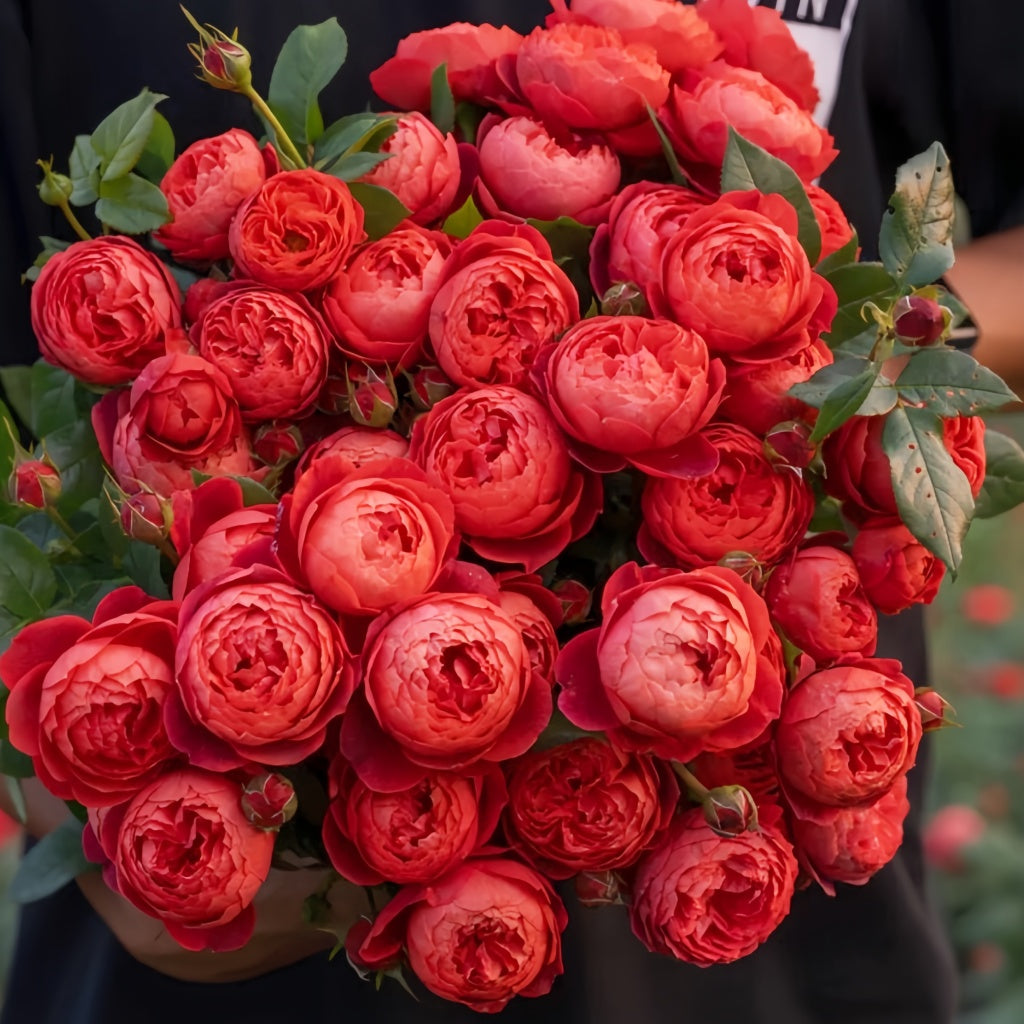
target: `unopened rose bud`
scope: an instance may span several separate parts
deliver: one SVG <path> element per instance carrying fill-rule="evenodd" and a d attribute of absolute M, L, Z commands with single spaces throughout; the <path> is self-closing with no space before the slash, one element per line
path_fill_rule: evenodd
<path fill-rule="evenodd" d="M 772 427 L 765 437 L 763 448 L 768 459 L 774 463 L 796 469 L 803 469 L 809 466 L 817 453 L 817 446 L 808 441 L 813 428 L 803 420 L 789 420 Z"/>
<path fill-rule="evenodd" d="M 254 454 L 267 465 L 273 468 L 280 468 L 299 457 L 304 446 L 301 432 L 295 424 L 284 422 L 272 422 L 261 425 L 254 434 L 252 443 Z"/>
<path fill-rule="evenodd" d="M 10 478 L 8 487 L 10 498 L 14 503 L 32 508 L 41 509 L 54 504 L 59 497 L 62 489 L 62 483 L 59 471 L 46 459 L 26 459 L 16 463 Z"/>
<path fill-rule="evenodd" d="M 559 600 L 562 608 L 563 623 L 567 625 L 573 625 L 581 623 L 589 616 L 592 605 L 592 592 L 579 581 L 571 579 L 559 579 L 554 582 L 550 588 Z"/>
<path fill-rule="evenodd" d="M 251 87 L 251 56 L 246 48 L 239 44 L 234 36 L 230 36 L 211 25 L 201 26 L 186 9 L 182 8 L 188 20 L 199 33 L 200 42 L 188 44 L 188 49 L 198 63 L 199 77 L 216 88 L 245 93 Z"/>
<path fill-rule="evenodd" d="M 633 282 L 619 282 L 611 286 L 602 296 L 600 306 L 602 314 L 608 316 L 645 316 L 649 315 L 650 310 L 643 292 Z"/>
<path fill-rule="evenodd" d="M 750 553 L 741 551 L 727 552 L 718 562 L 719 566 L 731 569 L 752 586 L 757 588 L 762 581 L 764 573 L 764 566 Z"/>
<path fill-rule="evenodd" d="M 171 515 L 169 504 L 156 494 L 143 492 L 125 497 L 120 507 L 120 524 L 125 534 L 133 539 L 155 546 L 160 546 L 169 534 Z"/>
<path fill-rule="evenodd" d="M 894 328 L 897 338 L 906 345 L 921 346 L 931 345 L 941 337 L 948 325 L 950 316 L 949 312 L 933 300 L 919 295 L 911 295 L 900 298 L 895 305 L 892 313 Z"/>
<path fill-rule="evenodd" d="M 955 710 L 950 703 L 931 687 L 920 687 L 915 690 L 915 700 L 921 715 L 922 727 L 925 732 L 934 731 L 948 727 L 958 727 Z"/>
<path fill-rule="evenodd" d="M 716 834 L 726 837 L 739 835 L 746 831 L 758 831 L 758 819 L 756 803 L 748 790 L 738 785 L 719 786 L 708 791 L 702 802 L 702 808 L 705 820 Z"/>
<path fill-rule="evenodd" d="M 417 408 L 422 411 L 428 411 L 436 404 L 453 393 L 455 389 L 454 383 L 437 366 L 424 366 L 407 375 L 410 386 L 410 395 Z"/>
<path fill-rule="evenodd" d="M 394 417 L 398 406 L 396 390 L 390 372 L 385 371 L 385 376 L 381 376 L 377 369 L 368 365 L 360 366 L 349 365 L 348 376 L 349 415 L 360 425 L 381 428 L 388 426 Z"/>
<path fill-rule="evenodd" d="M 628 901 L 628 888 L 620 875 L 612 871 L 580 872 L 575 878 L 575 890 L 578 901 L 582 906 L 593 907 L 612 905 L 625 905 Z"/>
<path fill-rule="evenodd" d="M 66 205 L 74 189 L 73 183 L 69 177 L 53 172 L 49 163 L 40 161 L 39 165 L 44 169 L 44 177 L 37 187 L 40 198 L 45 204 L 55 207 L 62 207 Z"/>
<path fill-rule="evenodd" d="M 298 799 L 292 783 L 281 774 L 266 772 L 251 778 L 244 786 L 241 801 L 241 808 L 247 819 L 256 827 L 269 831 L 278 829 L 293 817 L 298 807 Z"/>

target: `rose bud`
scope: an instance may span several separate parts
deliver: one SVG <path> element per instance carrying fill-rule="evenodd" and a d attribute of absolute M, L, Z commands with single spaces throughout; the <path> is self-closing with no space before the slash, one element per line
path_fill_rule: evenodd
<path fill-rule="evenodd" d="M 646 299 L 642 291 L 634 284 L 630 282 L 619 282 L 612 285 L 603 294 L 600 305 L 601 314 L 607 316 L 649 316 L 649 309 Z"/>
<path fill-rule="evenodd" d="M 455 386 L 439 367 L 433 366 L 422 366 L 413 373 L 406 375 L 409 382 L 409 390 L 410 396 L 417 409 L 428 411 L 441 400 L 446 398 L 454 392 Z"/>
<path fill-rule="evenodd" d="M 551 589 L 561 602 L 563 623 L 567 625 L 573 625 L 581 623 L 589 616 L 592 605 L 593 595 L 589 588 L 577 580 L 569 579 L 559 579 L 552 584 Z"/>
<path fill-rule="evenodd" d="M 302 433 L 294 423 L 276 421 L 259 425 L 253 437 L 252 446 L 253 454 L 265 464 L 273 468 L 280 468 L 298 458 L 303 449 Z"/>
<path fill-rule="evenodd" d="M 126 495 L 120 507 L 119 520 L 125 535 L 139 541 L 155 546 L 160 546 L 167 537 L 170 529 L 171 515 L 169 503 L 153 492 L 140 492 L 132 495 Z"/>
<path fill-rule="evenodd" d="M 621 875 L 613 871 L 584 871 L 575 876 L 575 893 L 578 901 L 582 906 L 593 907 L 628 904 L 628 888 Z"/>
<path fill-rule="evenodd" d="M 946 329 L 950 314 L 935 301 L 920 295 L 910 295 L 899 298 L 892 311 L 894 329 L 898 340 L 908 345 L 919 346 L 929 346 L 940 338 Z"/>
<path fill-rule="evenodd" d="M 852 553 L 864 590 L 877 609 L 886 614 L 896 614 L 914 604 L 930 604 L 937 594 L 947 568 L 939 559 L 916 540 L 904 524 L 896 520 L 872 519 L 864 524 L 854 539 Z"/>
<path fill-rule="evenodd" d="M 779 424 L 771 429 L 765 436 L 764 445 L 765 454 L 771 462 L 794 469 L 802 469 L 809 466 L 817 451 L 817 446 L 808 441 L 812 429 L 810 425 L 801 420 L 791 420 Z"/>
<path fill-rule="evenodd" d="M 379 429 L 386 427 L 391 423 L 397 409 L 398 401 L 393 378 L 389 369 L 384 368 L 382 377 L 378 369 L 365 364 L 361 366 L 350 364 L 346 370 L 349 401 L 349 414 L 358 424 Z"/>
<path fill-rule="evenodd" d="M 759 830 L 757 805 L 748 790 L 739 785 L 726 785 L 709 790 L 703 799 L 701 805 L 704 819 L 712 830 L 719 836 L 737 836 L 747 831 L 755 832 Z"/>
<path fill-rule="evenodd" d="M 37 187 L 39 197 L 45 204 L 56 207 L 66 206 L 74 190 L 74 184 L 68 176 L 54 173 L 52 169 L 52 161 L 37 160 L 37 164 L 43 171 L 43 179 Z"/>
<path fill-rule="evenodd" d="M 241 800 L 241 808 L 247 820 L 257 827 L 267 831 L 275 831 L 292 818 L 298 807 L 298 798 L 291 782 L 284 776 L 278 773 L 264 772 L 248 780 L 244 785 Z"/>
<path fill-rule="evenodd" d="M 8 489 L 12 501 L 17 504 L 37 509 L 41 509 L 53 504 L 61 496 L 62 482 L 59 472 L 48 460 L 44 459 L 27 459 L 16 464 L 9 480 Z"/>
<path fill-rule="evenodd" d="M 947 727 L 960 726 L 955 717 L 955 710 L 951 704 L 935 690 L 930 687 L 918 687 L 915 691 L 915 697 L 918 708 L 921 714 L 923 732 L 935 731 Z"/>
<path fill-rule="evenodd" d="M 188 11 L 182 8 L 186 17 L 199 34 L 200 42 L 188 44 L 188 49 L 198 63 L 199 77 L 215 88 L 244 93 L 251 87 L 251 55 L 236 39 L 211 25 L 201 27 Z"/>

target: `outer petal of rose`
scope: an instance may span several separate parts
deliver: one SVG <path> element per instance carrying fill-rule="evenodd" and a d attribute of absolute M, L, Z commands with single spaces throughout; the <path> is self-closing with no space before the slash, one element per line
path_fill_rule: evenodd
<path fill-rule="evenodd" d="M 138 586 L 126 586 L 113 591 L 102 599 L 97 606 L 92 620 L 93 628 L 104 622 L 122 615 L 135 613 L 145 608 L 147 615 L 163 618 L 173 623 L 177 621 L 179 607 L 178 602 L 171 600 L 156 601 Z"/>
<path fill-rule="evenodd" d="M 555 672 L 556 681 L 562 687 L 557 706 L 572 723 L 583 729 L 598 731 L 618 728 L 621 724 L 601 682 L 597 653 L 600 630 L 594 629 L 578 635 L 562 648 L 556 663 Z"/>
<path fill-rule="evenodd" d="M 477 846 L 490 838 L 496 828 L 502 812 L 508 800 L 508 792 L 503 773 L 497 765 L 493 765 L 485 773 L 476 780 L 478 800 L 478 813 Z"/>
<path fill-rule="evenodd" d="M 366 785 L 380 792 L 397 792 L 412 787 L 427 774 L 427 769 L 411 762 L 400 745 L 382 729 L 361 691 L 353 698 L 342 721 L 341 738 L 341 750 Z"/>
<path fill-rule="evenodd" d="M 710 733 L 701 748 L 717 751 L 734 749 L 750 742 L 762 733 L 767 725 L 779 718 L 785 687 L 775 670 L 765 658 L 759 658 L 757 681 L 746 712 Z"/>
<path fill-rule="evenodd" d="M 699 478 L 714 472 L 719 463 L 719 452 L 706 438 L 699 434 L 693 434 L 670 448 L 649 451 L 629 456 L 629 461 L 637 468 L 653 476 L 682 478 L 686 479 Z"/>
<path fill-rule="evenodd" d="M 247 763 L 247 759 L 241 756 L 228 744 L 194 722 L 187 712 L 176 690 L 169 694 L 164 706 L 164 727 L 173 746 L 187 755 L 189 762 L 197 766 L 220 772 L 227 772 L 242 767 Z"/>
<path fill-rule="evenodd" d="M 339 829 L 332 814 L 328 813 L 324 820 L 322 838 L 331 863 L 341 876 L 353 884 L 364 886 L 375 886 L 384 883 L 386 879 L 367 865 L 352 842 Z"/>
<path fill-rule="evenodd" d="M 78 616 L 62 615 L 32 623 L 20 630 L 7 649 L 0 657 L 0 678 L 9 689 L 16 690 L 20 679 L 30 671 L 40 665 L 48 667 L 65 651 L 74 645 L 91 627 L 89 621 Z"/>
<path fill-rule="evenodd" d="M 410 885 L 402 888 L 380 911 L 358 949 L 358 961 L 371 967 L 388 967 L 399 960 L 405 940 L 406 927 L 403 915 L 429 891 L 420 885 Z"/>
<path fill-rule="evenodd" d="M 496 604 L 500 601 L 500 589 L 493 576 L 484 568 L 474 563 L 453 559 L 447 563 L 435 582 L 433 590 L 439 593 L 473 593 L 485 596 Z"/>
<path fill-rule="evenodd" d="M 550 720 L 552 709 L 552 698 L 550 682 L 536 674 L 531 674 L 531 679 L 523 701 L 510 721 L 506 729 L 485 755 L 486 760 L 497 762 L 521 755 L 533 745 Z"/>
<path fill-rule="evenodd" d="M 43 681 L 48 670 L 48 664 L 40 664 L 21 676 L 16 687 L 10 693 L 6 707 L 6 720 L 8 724 L 10 741 L 17 750 L 35 759 L 40 753 L 39 735 L 40 729 L 40 705 Z"/>
<path fill-rule="evenodd" d="M 201 928 L 188 927 L 177 922 L 161 919 L 167 931 L 184 949 L 197 952 L 207 950 L 214 952 L 224 952 L 238 949 L 245 945 L 252 936 L 255 924 L 255 911 L 251 904 L 244 908 L 240 914 L 229 922 L 216 926 Z"/>

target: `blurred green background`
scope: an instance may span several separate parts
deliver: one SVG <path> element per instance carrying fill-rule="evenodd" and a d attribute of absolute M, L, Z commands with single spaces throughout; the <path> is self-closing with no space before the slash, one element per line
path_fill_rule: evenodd
<path fill-rule="evenodd" d="M 961 978 L 961 1024 L 1020 1024 L 1024 1019 L 1024 505 L 995 520 L 976 522 L 971 528 L 960 578 L 947 582 L 929 613 L 934 685 L 954 704 L 963 728 L 943 730 L 935 739 L 937 766 L 929 809 L 928 850 L 933 863 L 933 888 L 957 955 Z M 4 976 L 13 936 L 14 910 L 1 895 L 17 861 L 19 844 L 16 837 L 0 844 L 0 979 Z M 992 417 L 992 426 L 1024 442 L 1024 415 Z"/>

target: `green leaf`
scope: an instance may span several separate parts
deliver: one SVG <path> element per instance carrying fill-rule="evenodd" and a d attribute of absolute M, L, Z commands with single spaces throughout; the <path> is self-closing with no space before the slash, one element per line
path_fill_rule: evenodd
<path fill-rule="evenodd" d="M 843 264 L 824 275 L 837 293 L 838 309 L 825 339 L 832 349 L 865 331 L 866 321 L 860 313 L 866 303 L 873 302 L 885 308 L 895 296 L 897 289 L 890 275 L 882 264 L 873 262 Z"/>
<path fill-rule="evenodd" d="M 31 429 L 31 367 L 23 366 L 0 367 L 0 384 L 13 412 L 23 424 Z"/>
<path fill-rule="evenodd" d="M 955 192 L 948 158 L 941 144 L 936 142 L 925 152 L 913 158 L 897 170 L 896 189 L 890 200 L 889 208 L 883 217 L 879 241 L 879 252 L 884 265 L 901 285 L 920 286 L 934 282 L 953 265 L 953 248 L 952 244 Z"/>
<path fill-rule="evenodd" d="M 884 450 L 890 461 L 893 487 L 900 516 L 914 537 L 946 565 L 955 576 L 962 557 L 962 544 L 972 517 L 974 504 L 969 482 L 944 445 L 941 421 L 932 410 L 898 406 L 887 417 L 882 437 Z"/>
<path fill-rule="evenodd" d="M 821 368 L 806 381 L 791 386 L 787 393 L 818 409 L 822 407 L 829 396 L 835 389 L 858 377 L 868 370 L 870 364 L 868 359 L 852 356 L 844 356 Z"/>
<path fill-rule="evenodd" d="M 35 620 L 44 616 L 57 593 L 57 581 L 49 562 L 45 555 L 22 533 L 10 526 L 0 525 L 0 605 L 24 619 Z"/>
<path fill-rule="evenodd" d="M 975 515 L 980 518 L 991 518 L 1015 507 L 1024 501 L 1024 451 L 1014 439 L 990 427 L 985 432 L 984 440 L 986 456 L 986 473 L 981 491 L 976 501 Z"/>
<path fill-rule="evenodd" d="M 476 145 L 476 139 L 479 126 L 487 112 L 485 107 L 466 101 L 461 101 L 456 106 L 455 118 L 459 135 L 463 140 L 472 145 Z"/>
<path fill-rule="evenodd" d="M 175 153 L 175 139 L 170 123 L 159 111 L 154 111 L 153 126 L 142 153 L 135 168 L 141 176 L 154 183 L 159 183 L 173 162 Z"/>
<path fill-rule="evenodd" d="M 821 259 L 815 267 L 815 271 L 823 276 L 827 276 L 839 267 L 851 264 L 856 261 L 859 240 L 855 231 L 850 240 L 839 249 Z"/>
<path fill-rule="evenodd" d="M 16 903 L 22 904 L 32 902 L 53 894 L 80 874 L 99 869 L 86 858 L 82 848 L 83 823 L 72 817 L 63 822 L 26 852 L 8 889 L 8 897 Z"/>
<path fill-rule="evenodd" d="M 29 370 L 29 415 L 26 422 L 33 434 L 39 439 L 74 422 L 80 418 L 81 409 L 77 394 L 79 387 L 75 379 L 66 371 L 39 359 Z"/>
<path fill-rule="evenodd" d="M 454 130 L 456 111 L 454 97 L 448 79 L 446 63 L 442 63 L 434 69 L 431 78 L 431 119 L 442 134 L 448 134 Z"/>
<path fill-rule="evenodd" d="M 330 163 L 351 152 L 360 152 L 371 148 L 376 151 L 381 143 L 395 131 L 398 119 L 393 115 L 381 115 L 370 113 L 358 113 L 341 118 L 328 127 L 317 141 L 314 150 L 314 164 L 318 169 L 327 170 Z"/>
<path fill-rule="evenodd" d="M 159 599 L 168 598 L 169 592 L 162 574 L 160 553 L 156 548 L 135 540 L 129 540 L 126 552 L 123 557 L 121 567 L 131 580 L 152 597 Z"/>
<path fill-rule="evenodd" d="M 822 405 L 814 427 L 808 439 L 810 443 L 819 442 L 858 412 L 874 385 L 878 375 L 878 368 L 872 364 L 867 369 L 842 383 L 832 390 Z"/>
<path fill-rule="evenodd" d="M 790 166 L 744 138 L 730 127 L 721 176 L 721 192 L 754 189 L 766 194 L 781 194 L 795 209 L 798 219 L 798 239 L 812 266 L 817 262 L 821 249 L 821 232 L 802 182 Z"/>
<path fill-rule="evenodd" d="M 91 146 L 100 156 L 100 182 L 112 182 L 128 174 L 142 155 L 153 128 L 155 107 L 166 96 L 143 89 L 138 96 L 119 106 L 100 123 L 91 136 Z"/>
<path fill-rule="evenodd" d="M 26 825 L 28 818 L 27 806 L 23 790 L 18 780 L 9 776 L 3 776 L 3 782 L 14 812 L 15 820 L 22 825 Z"/>
<path fill-rule="evenodd" d="M 138 175 L 132 173 L 116 180 L 100 182 L 100 198 L 96 205 L 96 215 L 102 223 L 116 231 L 128 234 L 140 234 L 156 229 L 169 220 L 170 216 L 166 198 L 158 186 Z"/>
<path fill-rule="evenodd" d="M 18 446 L 18 432 L 7 406 L 0 401 L 0 488 L 4 485 L 12 472 Z M 4 494 L 0 489 L 0 495 Z"/>
<path fill-rule="evenodd" d="M 593 238 L 595 228 L 584 225 L 569 216 L 563 216 L 551 221 L 529 219 L 528 223 L 540 231 L 551 247 L 555 260 L 570 279 L 580 296 L 590 294 L 591 288 L 588 273 L 590 244 Z"/>
<path fill-rule="evenodd" d="M 653 107 L 647 103 L 647 112 L 661 143 L 662 151 L 668 165 L 673 183 L 680 186 L 688 186 L 689 182 L 679 163 L 678 158 L 670 141 Z"/>
<path fill-rule="evenodd" d="M 450 214 L 443 224 L 442 229 L 445 234 L 458 239 L 465 239 L 484 219 L 476 205 L 471 194 L 459 209 Z"/>
<path fill-rule="evenodd" d="M 381 163 L 391 158 L 392 154 L 372 152 L 354 152 L 332 162 L 325 172 L 346 182 L 351 182 L 360 178 Z"/>
<path fill-rule="evenodd" d="M 0 773 L 11 778 L 18 779 L 31 778 L 35 775 L 32 759 L 12 745 L 9 738 L 4 738 L 0 743 Z"/>
<path fill-rule="evenodd" d="M 278 500 L 277 496 L 260 482 L 246 476 L 236 475 L 231 475 L 230 479 L 234 480 L 240 486 L 244 506 L 249 507 L 254 505 L 271 504 L 277 504 Z M 191 474 L 193 481 L 197 487 L 203 483 L 213 478 L 211 475 L 205 474 L 193 469 Z"/>
<path fill-rule="evenodd" d="M 318 101 L 319 94 L 339 71 L 347 55 L 347 36 L 335 17 L 316 25 L 299 26 L 291 33 L 283 46 L 272 73 L 268 94 L 269 104 L 285 131 L 301 152 L 308 145 L 315 143 L 325 129 Z"/>
<path fill-rule="evenodd" d="M 95 202 L 97 198 L 100 178 L 99 168 L 102 156 L 94 149 L 90 135 L 78 135 L 75 140 L 69 159 L 69 175 L 72 181 L 73 189 L 70 201 L 73 205 L 82 206 Z"/>
<path fill-rule="evenodd" d="M 370 239 L 377 240 L 390 232 L 403 220 L 409 216 L 410 212 L 392 192 L 382 187 L 358 182 L 349 185 L 351 193 L 364 209 L 365 217 L 365 228 Z"/>
<path fill-rule="evenodd" d="M 104 482 L 104 465 L 90 419 L 79 419 L 74 422 L 47 435 L 43 443 L 43 450 L 60 472 L 62 485 L 59 506 L 64 515 L 76 509 L 99 492 Z"/>
<path fill-rule="evenodd" d="M 901 397 L 909 404 L 924 404 L 939 416 L 972 415 L 981 410 L 998 408 L 1018 398 L 997 374 L 982 366 L 967 353 L 943 347 L 918 350 L 910 359 L 895 383 Z"/>

